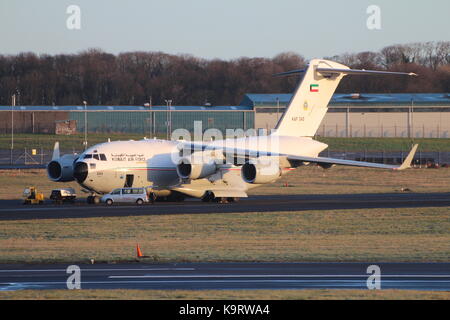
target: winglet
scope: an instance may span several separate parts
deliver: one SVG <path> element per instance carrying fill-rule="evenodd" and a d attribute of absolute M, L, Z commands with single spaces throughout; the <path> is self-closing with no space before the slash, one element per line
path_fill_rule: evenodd
<path fill-rule="evenodd" d="M 418 147 L 418 144 L 415 144 L 408 155 L 405 159 L 401 166 L 395 169 L 396 170 L 403 170 L 411 167 L 411 164 L 412 162 Z"/>
<path fill-rule="evenodd" d="M 53 153 L 52 160 L 56 160 L 56 159 L 60 158 L 59 142 L 55 142 L 54 149 Z"/>

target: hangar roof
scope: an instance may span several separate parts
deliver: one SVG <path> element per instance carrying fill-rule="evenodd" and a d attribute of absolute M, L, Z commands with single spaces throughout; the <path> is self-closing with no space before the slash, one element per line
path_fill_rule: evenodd
<path fill-rule="evenodd" d="M 450 104 L 450 93 L 428 93 L 406 94 L 369 94 L 364 93 L 360 94 L 334 94 L 330 102 L 330 105 L 355 104 L 361 105 L 396 104 L 411 104 L 411 101 L 419 105 L 428 105 L 433 104 L 437 105 Z M 241 102 L 241 105 L 254 107 L 257 106 L 276 106 L 278 100 L 280 105 L 283 106 L 287 104 L 292 96 L 292 94 L 254 94 L 250 93 L 245 95 Z"/>
<path fill-rule="evenodd" d="M 421 93 L 415 94 L 369 94 L 363 93 L 361 94 L 334 94 L 330 103 L 331 106 L 348 105 L 372 105 L 372 106 L 389 104 L 394 105 L 408 105 L 412 102 L 416 105 L 450 105 L 450 93 L 431 93 L 425 94 Z M 251 111 L 254 107 L 277 106 L 277 98 L 281 107 L 284 106 L 290 101 L 292 94 L 256 94 L 250 93 L 244 95 L 240 105 L 236 106 L 172 106 L 170 110 L 177 111 Z M 141 111 L 145 110 L 164 111 L 168 110 L 166 106 L 154 106 L 150 107 L 138 106 L 93 106 L 87 105 L 87 111 Z M 84 106 L 16 106 L 15 111 L 84 111 Z M 12 106 L 0 106 L 0 111 L 10 111 Z"/>

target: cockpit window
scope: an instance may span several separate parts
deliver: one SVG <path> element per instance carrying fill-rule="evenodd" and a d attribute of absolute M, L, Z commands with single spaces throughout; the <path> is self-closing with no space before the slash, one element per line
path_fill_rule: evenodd
<path fill-rule="evenodd" d="M 85 154 L 82 159 L 92 159 L 92 158 L 97 160 L 106 161 L 107 161 L 106 155 L 104 154 Z"/>

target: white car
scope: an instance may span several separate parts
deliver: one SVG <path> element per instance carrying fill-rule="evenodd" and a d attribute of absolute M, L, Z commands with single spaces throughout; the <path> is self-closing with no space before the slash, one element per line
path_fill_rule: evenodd
<path fill-rule="evenodd" d="M 149 202 L 149 198 L 145 188 L 118 188 L 109 193 L 101 197 L 101 202 L 108 204 L 106 205 L 111 205 L 114 203 L 135 203 L 140 205 Z"/>

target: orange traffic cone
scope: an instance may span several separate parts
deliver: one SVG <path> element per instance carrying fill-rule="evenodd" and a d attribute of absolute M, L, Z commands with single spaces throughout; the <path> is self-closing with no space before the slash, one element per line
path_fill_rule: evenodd
<path fill-rule="evenodd" d="M 137 258 L 140 258 L 144 257 L 140 249 L 139 244 L 137 244 L 136 248 L 137 254 Z"/>

